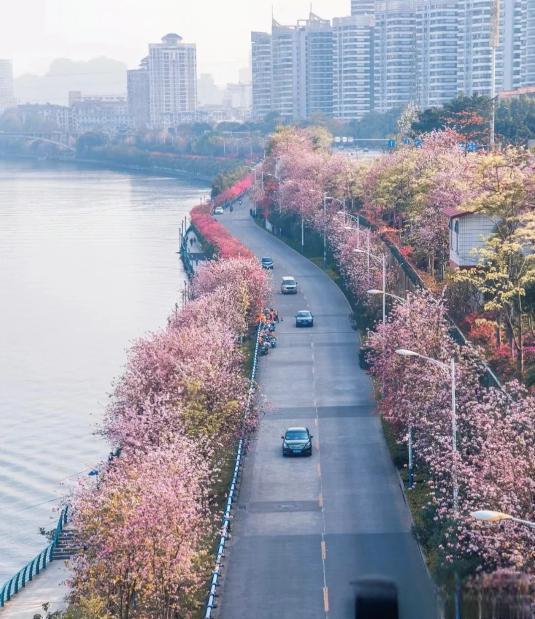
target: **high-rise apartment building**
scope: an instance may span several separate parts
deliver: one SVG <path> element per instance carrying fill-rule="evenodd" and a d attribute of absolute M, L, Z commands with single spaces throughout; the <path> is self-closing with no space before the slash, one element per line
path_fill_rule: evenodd
<path fill-rule="evenodd" d="M 377 0 L 375 8 L 374 53 L 374 106 L 377 111 L 384 112 L 392 108 L 402 107 L 414 100 L 417 89 L 416 68 L 416 18 L 413 0 Z"/>
<path fill-rule="evenodd" d="M 284 26 L 273 20 L 272 29 L 272 110 L 278 112 L 284 120 L 290 121 L 305 118 L 306 103 L 304 62 L 305 56 L 305 47 L 300 26 Z"/>
<path fill-rule="evenodd" d="M 131 122 L 134 127 L 139 129 L 147 127 L 150 122 L 150 96 L 149 79 L 148 56 L 142 60 L 138 69 L 127 70 L 127 93 L 128 109 Z"/>
<path fill-rule="evenodd" d="M 333 33 L 330 21 L 321 18 L 311 12 L 308 20 L 300 22 L 302 40 L 301 44 L 305 46 L 304 61 L 306 106 L 304 112 L 304 117 L 315 115 L 332 116 L 333 112 Z"/>
<path fill-rule="evenodd" d="M 273 21 L 272 35 L 253 32 L 253 107 L 257 120 L 269 109 L 280 113 L 285 120 L 299 120 L 318 113 L 346 120 L 360 118 L 370 111 L 385 112 L 393 108 L 402 108 L 412 101 L 423 109 L 442 105 L 459 95 L 488 95 L 535 84 L 535 0 L 351 0 L 351 17 L 335 18 L 332 24 L 312 14 L 308 20 L 301 20 L 294 26 L 283 26 Z"/>
<path fill-rule="evenodd" d="M 375 13 L 375 0 L 351 0 L 351 16 L 365 15 L 369 15 L 373 16 Z"/>
<path fill-rule="evenodd" d="M 416 78 L 416 89 L 414 99 L 421 109 L 442 105 L 457 96 L 457 59 L 458 37 L 457 33 L 458 17 L 457 0 L 416 0 L 415 12 Z"/>
<path fill-rule="evenodd" d="M 523 62 L 522 79 L 523 85 L 531 85 L 535 84 L 535 0 L 525 0 L 526 7 L 524 12 L 526 22 L 525 29 L 525 42 L 523 58 Z"/>
<path fill-rule="evenodd" d="M 262 121 L 266 115 L 272 111 L 272 38 L 270 34 L 262 32 L 251 32 L 251 54 L 252 76 L 252 117 L 254 121 Z"/>
<path fill-rule="evenodd" d="M 184 44 L 180 36 L 172 33 L 163 37 L 161 43 L 149 45 L 149 58 L 148 62 L 149 82 L 150 117 L 151 125 L 155 127 L 172 127 L 180 123 L 193 121 L 195 117 L 197 96 L 196 91 L 196 46 L 192 44 Z"/>
<path fill-rule="evenodd" d="M 273 21 L 271 39 L 271 110 L 278 112 L 286 120 L 300 120 L 315 114 L 331 116 L 333 111 L 333 36 L 330 21 L 322 19 L 312 12 L 307 20 L 299 20 L 296 25 L 286 26 Z M 253 98 L 260 90 L 260 76 L 264 68 L 262 61 L 268 57 L 266 48 L 259 48 L 259 43 L 253 40 Z M 255 61 L 255 56 L 261 60 Z"/>
<path fill-rule="evenodd" d="M 374 18 L 370 15 L 363 14 L 333 19 L 333 117 L 343 120 L 359 119 L 372 110 L 374 106 L 373 79 L 373 32 Z"/>
<path fill-rule="evenodd" d="M 492 58 L 491 41 L 493 33 L 493 10 L 496 0 L 457 0 L 458 8 L 458 25 L 457 29 L 458 37 L 457 66 L 457 92 L 470 96 L 476 94 L 489 96 L 492 92 Z M 501 90 L 503 86 L 503 36 L 501 36 L 496 49 L 496 60 L 495 81 L 497 90 Z M 499 30 L 503 34 L 503 5 L 497 17 Z"/>
<path fill-rule="evenodd" d="M 0 59 L 0 111 L 15 104 L 12 63 L 7 59 Z"/>

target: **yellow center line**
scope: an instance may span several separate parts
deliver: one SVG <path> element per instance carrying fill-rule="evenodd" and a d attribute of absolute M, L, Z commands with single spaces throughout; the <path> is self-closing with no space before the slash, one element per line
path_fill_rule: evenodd
<path fill-rule="evenodd" d="M 329 611 L 329 600 L 328 587 L 323 587 L 323 591 L 324 609 L 327 614 Z"/>
<path fill-rule="evenodd" d="M 321 541 L 321 548 L 322 560 L 325 561 L 327 557 L 326 543 L 325 541 Z"/>
<path fill-rule="evenodd" d="M 319 462 L 317 465 L 317 473 L 318 477 L 322 478 L 321 477 L 321 466 Z"/>
<path fill-rule="evenodd" d="M 323 496 L 320 492 L 319 498 L 318 496 L 318 501 L 320 508 L 323 508 Z"/>

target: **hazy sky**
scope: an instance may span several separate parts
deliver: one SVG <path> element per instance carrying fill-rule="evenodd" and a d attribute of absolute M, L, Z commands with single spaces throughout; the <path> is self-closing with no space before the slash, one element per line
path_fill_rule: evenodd
<path fill-rule="evenodd" d="M 197 46 L 198 72 L 212 72 L 218 84 L 237 80 L 237 70 L 248 63 L 250 30 L 270 30 L 272 5 L 275 19 L 283 23 L 292 23 L 297 19 L 306 17 L 310 8 L 310 0 L 29 0 L 0 0 L 0 58 L 12 58 L 16 75 L 31 72 L 39 74 L 45 73 L 51 60 L 58 57 L 86 60 L 98 55 L 104 55 L 123 61 L 133 68 L 146 53 L 148 42 L 157 42 L 167 32 L 178 32 L 186 42 L 195 42 Z M 312 4 L 313 11 L 324 18 L 347 15 L 350 11 L 350 0 L 315 0 Z"/>

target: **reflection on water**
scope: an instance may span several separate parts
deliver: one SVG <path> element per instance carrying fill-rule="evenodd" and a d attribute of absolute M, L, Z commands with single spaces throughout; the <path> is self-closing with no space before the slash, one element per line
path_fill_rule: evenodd
<path fill-rule="evenodd" d="M 42 548 L 46 540 L 39 534 L 39 527 L 52 528 L 58 515 L 52 509 L 78 475 L 87 473 L 97 460 L 109 453 L 106 444 L 93 433 L 104 409 L 111 382 L 125 362 L 125 348 L 131 340 L 162 325 L 179 296 L 184 275 L 176 253 L 179 222 L 206 189 L 183 181 L 89 169 L 0 162 L 0 577 L 0 584 Z"/>

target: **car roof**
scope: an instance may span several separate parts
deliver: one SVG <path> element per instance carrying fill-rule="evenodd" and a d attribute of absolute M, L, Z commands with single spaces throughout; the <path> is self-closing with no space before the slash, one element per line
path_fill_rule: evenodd
<path fill-rule="evenodd" d="M 306 309 L 301 309 L 300 311 L 299 309 L 297 313 L 305 313 L 309 314 L 311 313 L 310 310 Z"/>
<path fill-rule="evenodd" d="M 260 259 L 265 260 L 272 260 L 272 258 L 268 256 L 264 256 Z"/>
<path fill-rule="evenodd" d="M 282 280 L 292 280 L 296 279 L 292 276 L 290 276 L 286 275 L 288 276 L 284 276 L 283 275 Z"/>
<path fill-rule="evenodd" d="M 308 431 L 308 428 L 306 427 L 290 427 L 288 428 L 287 428 L 286 432 L 293 431 Z"/>

